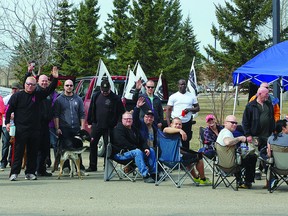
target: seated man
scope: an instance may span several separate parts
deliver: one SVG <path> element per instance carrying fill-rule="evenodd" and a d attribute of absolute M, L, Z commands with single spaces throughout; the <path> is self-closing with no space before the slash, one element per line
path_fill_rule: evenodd
<path fill-rule="evenodd" d="M 232 115 L 228 115 L 225 119 L 224 125 L 225 127 L 220 132 L 216 141 L 218 143 L 222 146 L 227 146 L 228 148 L 236 145 L 240 142 L 246 143 L 247 139 L 245 136 L 239 136 L 235 138 L 234 139 L 233 132 L 236 130 L 237 126 L 237 122 L 236 117 Z M 245 169 L 245 182 L 242 182 L 241 176 L 240 172 L 236 177 L 240 188 L 249 189 L 252 187 L 252 182 L 254 182 L 254 180 L 255 172 L 254 174 L 256 163 L 257 158 L 255 155 L 249 156 L 242 160 L 242 165 Z"/>
<path fill-rule="evenodd" d="M 198 150 L 201 152 L 211 159 L 212 158 L 215 156 L 214 143 L 215 143 L 219 133 L 222 129 L 223 127 L 217 124 L 216 121 L 215 116 L 211 114 L 208 114 L 206 117 L 206 122 L 207 126 L 204 131 L 204 147 Z"/>
<path fill-rule="evenodd" d="M 192 150 L 181 148 L 181 152 L 183 160 L 186 161 L 190 161 L 190 163 L 198 162 L 196 164 L 196 168 L 198 172 L 197 176 L 193 168 L 192 172 L 191 170 L 191 174 L 194 178 L 194 181 L 200 184 L 201 185 L 211 185 L 211 181 L 207 178 L 205 177 L 204 170 L 204 164 L 203 162 L 201 153 L 196 152 Z M 180 118 L 176 117 L 172 120 L 170 127 L 168 127 L 164 128 L 163 132 L 169 134 L 171 134 L 180 133 L 182 140 L 186 140 L 187 139 L 187 135 L 182 129 L 182 122 Z"/>
<path fill-rule="evenodd" d="M 119 122 L 113 131 L 114 142 L 113 145 L 113 149 L 112 153 L 115 160 L 125 160 L 134 159 L 137 166 L 140 172 L 144 179 L 144 183 L 155 183 L 154 177 L 155 179 L 156 167 L 156 161 L 155 154 L 151 154 L 149 148 L 147 144 L 141 136 L 139 131 L 136 127 L 132 126 L 133 122 L 132 115 L 130 112 L 125 112 L 122 116 L 122 122 Z M 145 162 L 145 161 L 147 160 L 148 169 Z"/>

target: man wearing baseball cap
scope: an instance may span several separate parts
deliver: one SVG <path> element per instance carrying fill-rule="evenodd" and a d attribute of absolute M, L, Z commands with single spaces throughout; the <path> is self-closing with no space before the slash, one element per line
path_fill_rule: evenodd
<path fill-rule="evenodd" d="M 100 91 L 93 94 L 89 108 L 87 119 L 88 125 L 90 127 L 92 127 L 91 136 L 90 148 L 89 165 L 88 169 L 85 170 L 88 172 L 97 171 L 98 149 L 98 143 L 102 135 L 103 137 L 105 148 L 108 143 L 108 136 L 110 136 L 110 140 L 112 138 L 111 134 L 113 129 L 117 124 L 125 110 L 120 97 L 111 91 L 111 87 L 109 82 L 106 78 L 101 82 Z"/>

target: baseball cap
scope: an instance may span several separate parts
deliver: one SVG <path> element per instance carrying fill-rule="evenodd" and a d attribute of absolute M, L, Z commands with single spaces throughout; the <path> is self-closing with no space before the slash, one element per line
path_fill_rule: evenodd
<path fill-rule="evenodd" d="M 212 119 L 214 120 L 215 118 L 215 116 L 211 114 L 208 114 L 206 117 L 206 123 L 210 122 L 208 121 Z"/>
<path fill-rule="evenodd" d="M 12 83 L 11 88 L 14 89 L 21 89 L 21 85 L 17 83 Z"/>
<path fill-rule="evenodd" d="M 154 116 L 154 114 L 152 110 L 148 110 L 145 114 L 146 115 L 150 115 Z"/>
<path fill-rule="evenodd" d="M 101 90 L 104 92 L 108 92 L 109 91 L 111 86 L 110 85 L 109 81 L 107 80 L 103 80 L 101 83 Z"/>

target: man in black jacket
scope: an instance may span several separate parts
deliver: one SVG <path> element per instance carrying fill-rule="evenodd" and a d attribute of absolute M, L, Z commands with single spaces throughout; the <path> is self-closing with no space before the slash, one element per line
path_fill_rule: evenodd
<path fill-rule="evenodd" d="M 252 137 L 258 137 L 258 150 L 260 150 L 267 145 L 267 140 L 273 131 L 275 126 L 274 115 L 274 109 L 272 103 L 268 100 L 269 94 L 269 89 L 262 87 L 260 87 L 257 92 L 257 96 L 254 100 L 247 104 L 243 114 L 242 125 L 243 126 L 244 134 L 247 138 L 247 142 L 252 142 Z M 256 167 L 256 173 L 255 179 L 260 180 L 261 178 L 261 171 Z"/>
<path fill-rule="evenodd" d="M 53 67 L 52 74 L 54 78 L 49 86 L 45 89 L 39 90 L 41 91 L 36 91 L 36 79 L 33 77 L 28 77 L 25 82 L 24 87 L 24 91 L 21 91 L 11 96 L 6 114 L 6 120 L 5 120 L 7 131 L 10 131 L 10 117 L 12 112 L 14 112 L 14 121 L 16 128 L 15 140 L 15 144 L 13 148 L 14 153 L 14 157 L 12 159 L 12 163 L 10 177 L 11 182 L 16 180 L 21 170 L 22 159 L 24 154 L 25 144 L 27 147 L 27 164 L 25 174 L 25 179 L 30 180 L 36 180 L 37 178 L 35 174 L 36 168 L 37 153 L 39 145 L 41 141 L 40 133 L 41 123 L 41 114 L 40 110 L 41 106 L 41 102 L 46 99 L 47 96 L 54 91 L 57 85 L 58 71 L 57 67 Z"/>
<path fill-rule="evenodd" d="M 122 122 L 119 122 L 115 128 L 114 127 L 113 136 L 114 138 L 112 156 L 113 154 L 114 159 L 119 160 L 124 160 L 134 159 L 137 166 L 140 172 L 144 179 L 144 183 L 153 183 L 155 182 L 152 177 L 156 172 L 156 161 L 155 154 L 150 154 L 149 147 L 145 141 L 141 136 L 139 131 L 136 127 L 132 126 L 133 122 L 132 114 L 129 112 L 125 112 L 122 116 Z M 145 161 L 147 161 L 148 169 L 145 162 Z"/>
<path fill-rule="evenodd" d="M 103 137 L 105 148 L 105 150 L 108 143 L 108 138 L 109 134 L 111 139 L 112 130 L 120 119 L 121 116 L 125 111 L 120 97 L 111 91 L 111 87 L 108 80 L 104 79 L 101 83 L 101 92 L 97 92 L 93 94 L 90 105 L 88 113 L 87 120 L 89 127 L 93 126 L 92 127 L 90 147 L 89 166 L 86 170 L 88 172 L 97 171 L 97 162 L 98 156 L 97 152 L 98 150 L 97 146 L 100 139 L 102 135 Z"/>

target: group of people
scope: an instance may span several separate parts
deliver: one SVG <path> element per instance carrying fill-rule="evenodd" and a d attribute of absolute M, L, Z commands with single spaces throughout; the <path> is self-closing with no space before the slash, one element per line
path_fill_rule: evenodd
<path fill-rule="evenodd" d="M 286 120 L 280 120 L 279 111 L 279 106 L 273 96 L 269 94 L 269 86 L 267 82 L 262 82 L 255 96 L 250 99 L 243 112 L 242 127 L 237 127 L 238 123 L 235 116 L 229 114 L 225 119 L 224 128 L 216 123 L 215 116 L 210 114 L 206 116 L 206 120 L 207 126 L 204 132 L 204 142 L 205 148 L 201 150 L 205 154 L 206 152 L 215 155 L 214 144 L 216 142 L 223 146 L 228 146 L 226 147 L 237 145 L 237 147 L 242 143 L 256 143 L 257 152 L 261 152 L 261 157 L 267 159 L 267 157 L 271 157 L 271 145 L 276 144 L 284 146 L 288 146 L 288 142 L 286 142 L 286 133 L 288 132 L 286 126 Z M 265 163 L 261 163 L 257 154 L 249 154 L 242 162 L 242 166 L 245 167 L 245 178 L 243 182 L 240 175 L 236 176 L 240 188 L 251 189 L 254 179 L 261 180 L 262 172 L 266 172 Z M 264 187 L 264 188 L 268 188 L 268 181 Z"/>
<path fill-rule="evenodd" d="M 136 82 L 136 89 L 133 96 L 136 105 L 133 111 L 126 111 L 120 97 L 111 91 L 110 81 L 104 79 L 101 83 L 100 91 L 93 93 L 87 117 L 85 115 L 83 100 L 73 92 L 74 84 L 72 80 L 66 80 L 64 84 L 64 90 L 59 96 L 56 92 L 58 73 L 57 67 L 52 68 L 50 81 L 46 75 L 39 76 L 37 81 L 32 75 L 33 65 L 29 65 L 23 91 L 18 91 L 17 86 L 12 86 L 12 94 L 4 100 L 0 100 L 0 113 L 5 116 L 3 124 L 3 142 L 1 168 L 5 168 L 10 160 L 11 165 L 10 180 L 15 182 L 21 170 L 22 160 L 26 148 L 27 159 L 25 174 L 25 178 L 29 180 L 36 180 L 38 176 L 52 176 L 46 169 L 46 161 L 50 154 L 51 143 L 56 154 L 58 136 L 61 148 L 74 148 L 73 143 L 64 141 L 76 135 L 78 131 L 84 129 L 85 118 L 87 119 L 88 127 L 92 128 L 91 134 L 89 166 L 86 170 L 81 161 L 81 171 L 86 172 L 97 171 L 97 145 L 102 135 L 106 146 L 110 140 L 113 147 L 112 156 L 117 160 L 135 159 L 135 163 L 143 177 L 145 182 L 150 183 L 155 182 L 156 160 L 157 130 L 163 130 L 164 133 L 180 135 L 182 141 L 181 154 L 184 159 L 196 162 L 196 167 L 191 172 L 195 181 L 207 186 L 212 183 L 205 175 L 202 154 L 209 153 L 214 155 L 213 143 L 217 141 L 220 145 L 227 146 L 236 145 L 240 142 L 252 142 L 253 138 L 257 137 L 259 150 L 268 145 L 268 157 L 269 155 L 269 145 L 281 137 L 286 137 L 281 134 L 286 134 L 286 123 L 281 120 L 276 124 L 276 131 L 273 138 L 268 138 L 275 129 L 275 121 L 280 118 L 276 116 L 274 99 L 270 96 L 267 83 L 262 83 L 258 90 L 255 98 L 247 104 L 243 114 L 242 124 L 243 130 L 242 135 L 236 135 L 237 121 L 235 116 L 230 115 L 225 118 L 224 128 L 217 124 L 214 115 L 210 114 L 206 116 L 207 127 L 204 132 L 204 140 L 205 148 L 198 152 L 189 149 L 192 136 L 193 115 L 201 110 L 196 96 L 187 91 L 186 80 L 182 79 L 178 80 L 178 91 L 170 96 L 167 105 L 166 117 L 167 121 L 167 127 L 163 128 L 163 110 L 161 101 L 154 93 L 155 83 L 150 79 L 144 86 L 146 92 L 140 93 L 142 86 L 141 81 Z M 256 173 L 265 169 L 257 161 L 257 157 L 251 156 L 244 162 L 246 169 L 245 180 L 238 185 L 243 188 L 251 188 Z M 15 143 L 12 147 L 12 153 L 9 158 L 8 151 L 9 145 L 8 140 L 11 123 L 16 125 Z M 69 170 L 69 162 L 65 165 Z"/>

